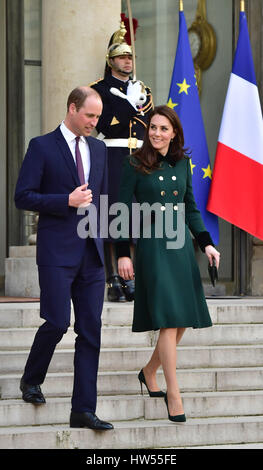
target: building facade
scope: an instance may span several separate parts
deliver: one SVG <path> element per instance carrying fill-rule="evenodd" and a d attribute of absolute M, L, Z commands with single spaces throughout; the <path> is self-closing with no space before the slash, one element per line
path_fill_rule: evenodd
<path fill-rule="evenodd" d="M 14 207 L 13 196 L 18 173 L 29 141 L 32 137 L 52 130 L 64 119 L 66 98 L 75 86 L 88 84 L 103 76 L 107 46 L 112 33 L 118 29 L 121 11 L 128 16 L 126 0 L 0 0 L 0 41 L 1 77 L 0 102 L 2 111 L 0 121 L 1 152 L 0 157 L 0 206 L 1 214 L 0 237 L 0 271 L 1 289 L 3 293 L 5 280 L 17 270 L 26 256 L 14 251 L 11 247 L 26 247 L 30 242 L 30 235 L 34 232 L 35 214 L 19 211 Z M 213 29 L 216 39 L 216 49 L 212 52 L 211 63 L 207 69 L 201 71 L 201 91 L 200 98 L 212 166 L 214 159 L 218 135 L 238 32 L 240 0 L 184 0 L 184 8 L 187 24 L 190 29 L 200 8 L 206 14 L 206 18 Z M 171 0 L 131 0 L 133 17 L 138 18 L 139 26 L 136 32 L 136 55 L 137 77 L 151 88 L 155 105 L 166 103 L 169 89 L 177 42 L 179 1 Z M 263 243 L 220 219 L 220 242 L 218 248 L 222 255 L 220 271 L 220 284 L 216 293 L 222 295 L 263 295 Z M 257 80 L 261 101 L 263 96 L 263 5 L 261 0 L 246 1 L 246 10 Z M 197 252 L 203 280 L 207 281 L 207 262 L 203 255 Z M 8 259 L 20 257 L 20 264 L 11 265 Z M 240 181 L 240 191 L 246 191 L 245 185 Z M 193 50 L 199 45 L 192 41 Z M 10 289 L 7 295 L 13 295 Z"/>

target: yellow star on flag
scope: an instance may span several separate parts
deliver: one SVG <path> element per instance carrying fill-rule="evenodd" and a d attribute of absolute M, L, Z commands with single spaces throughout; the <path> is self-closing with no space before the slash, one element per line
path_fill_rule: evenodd
<path fill-rule="evenodd" d="M 179 94 L 183 92 L 185 92 L 188 96 L 188 88 L 191 86 L 186 83 L 186 79 L 183 79 L 185 80 L 181 83 L 177 83 L 178 87 L 179 85 L 180 91 L 179 89 Z"/>
<path fill-rule="evenodd" d="M 203 179 L 207 177 L 211 179 L 212 179 L 212 173 L 210 165 L 210 163 L 207 168 L 202 168 L 202 169 L 204 172 Z"/>
<path fill-rule="evenodd" d="M 193 176 L 193 171 L 194 167 L 195 167 L 197 166 L 192 163 L 192 159 L 190 159 L 191 175 L 192 174 Z"/>
<path fill-rule="evenodd" d="M 167 104 L 167 106 L 171 108 L 171 109 L 175 109 L 173 108 L 179 104 L 177 103 L 173 103 L 172 98 L 170 98 Z"/>

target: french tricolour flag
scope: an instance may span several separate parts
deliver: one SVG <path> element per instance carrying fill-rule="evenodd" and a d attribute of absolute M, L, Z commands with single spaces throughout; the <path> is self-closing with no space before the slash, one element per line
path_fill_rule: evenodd
<path fill-rule="evenodd" d="M 212 180 L 207 207 L 208 210 L 238 227 L 263 240 L 263 128 L 262 115 L 249 38 L 245 13 L 240 11 L 239 36 L 221 123 Z"/>

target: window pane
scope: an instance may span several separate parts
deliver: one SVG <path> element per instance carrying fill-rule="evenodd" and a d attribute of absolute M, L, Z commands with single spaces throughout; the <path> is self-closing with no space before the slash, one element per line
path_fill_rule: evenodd
<path fill-rule="evenodd" d="M 24 23 L 25 45 L 25 60 L 41 60 L 41 0 L 24 0 Z"/>

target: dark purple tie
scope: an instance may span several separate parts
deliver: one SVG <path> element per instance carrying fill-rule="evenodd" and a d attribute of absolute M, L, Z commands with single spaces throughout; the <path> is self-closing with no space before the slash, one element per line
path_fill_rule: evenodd
<path fill-rule="evenodd" d="M 79 178 L 81 185 L 85 184 L 84 170 L 83 167 L 82 159 L 81 154 L 79 148 L 79 141 L 80 137 L 78 135 L 76 138 L 75 154 L 76 160 L 76 165 Z"/>

